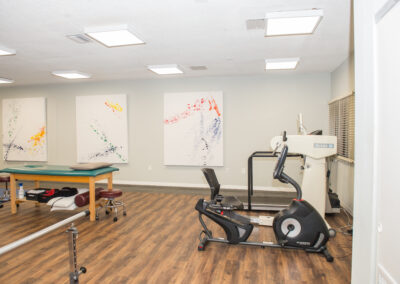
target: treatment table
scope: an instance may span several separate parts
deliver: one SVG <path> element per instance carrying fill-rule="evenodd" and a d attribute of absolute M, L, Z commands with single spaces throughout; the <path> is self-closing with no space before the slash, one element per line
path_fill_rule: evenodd
<path fill-rule="evenodd" d="M 95 198 L 95 182 L 101 180 L 107 179 L 108 183 L 108 190 L 111 191 L 113 187 L 113 172 L 119 170 L 118 168 L 108 167 L 92 170 L 75 170 L 71 169 L 67 166 L 47 165 L 26 165 L 22 166 L 19 166 L 2 169 L 0 172 L 10 173 L 10 191 L 11 213 L 14 214 L 17 212 L 17 204 L 23 201 L 16 199 L 16 180 L 31 180 L 35 181 L 35 187 L 40 188 L 40 181 L 62 182 L 85 183 L 89 183 L 89 201 L 90 221 L 95 221 L 95 213 L 96 209 Z"/>

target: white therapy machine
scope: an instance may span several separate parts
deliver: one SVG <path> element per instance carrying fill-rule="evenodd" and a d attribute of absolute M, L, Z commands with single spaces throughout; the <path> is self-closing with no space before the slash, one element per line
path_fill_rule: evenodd
<path fill-rule="evenodd" d="M 289 153 L 294 153 L 303 155 L 304 159 L 303 169 L 304 168 L 302 184 L 301 185 L 304 199 L 308 201 L 320 214 L 323 217 L 326 211 L 327 197 L 326 162 L 326 158 L 337 154 L 337 136 L 317 135 L 306 135 L 287 135 L 287 141 L 283 141 L 283 136 L 277 136 L 273 137 L 270 143 L 271 148 L 278 152 L 280 152 L 284 145 L 288 146 Z"/>

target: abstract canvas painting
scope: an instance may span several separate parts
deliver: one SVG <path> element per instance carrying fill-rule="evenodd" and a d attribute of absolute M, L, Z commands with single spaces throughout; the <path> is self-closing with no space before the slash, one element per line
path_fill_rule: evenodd
<path fill-rule="evenodd" d="M 40 97 L 38 98 L 4 99 L 2 100 L 3 122 L 3 159 L 7 161 L 47 161 L 47 139 L 46 116 L 46 102 L 44 97 Z"/>
<path fill-rule="evenodd" d="M 219 91 L 214 92 L 168 93 L 164 94 L 164 165 L 170 165 L 212 166 L 223 166 L 223 94 Z"/>
<path fill-rule="evenodd" d="M 76 114 L 77 136 L 77 159 L 78 163 L 97 162 L 122 163 L 128 163 L 128 137 L 127 114 L 127 98 L 125 94 L 119 95 L 80 96 L 76 97 Z"/>

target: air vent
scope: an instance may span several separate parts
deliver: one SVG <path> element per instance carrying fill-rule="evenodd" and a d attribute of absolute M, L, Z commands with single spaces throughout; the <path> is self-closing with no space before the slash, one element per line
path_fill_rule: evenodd
<path fill-rule="evenodd" d="M 247 30 L 264 30 L 265 28 L 265 23 L 264 19 L 250 19 L 246 21 L 246 26 Z"/>
<path fill-rule="evenodd" d="M 190 66 L 190 69 L 195 71 L 206 70 L 207 70 L 207 67 L 205 66 Z"/>
<path fill-rule="evenodd" d="M 80 44 L 91 43 L 92 41 L 89 37 L 83 34 L 77 34 L 73 35 L 67 35 L 67 39 L 68 38 L 75 42 Z"/>

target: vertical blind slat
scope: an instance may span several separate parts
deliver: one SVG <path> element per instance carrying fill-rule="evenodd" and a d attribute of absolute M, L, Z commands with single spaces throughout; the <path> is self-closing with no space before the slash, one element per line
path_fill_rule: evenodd
<path fill-rule="evenodd" d="M 354 94 L 333 102 L 329 104 L 329 134 L 332 135 L 337 136 L 338 142 L 338 155 L 351 159 L 354 159 L 354 133 L 355 113 L 354 106 Z"/>

